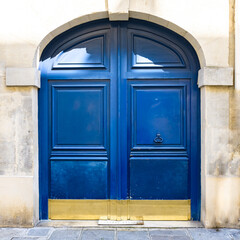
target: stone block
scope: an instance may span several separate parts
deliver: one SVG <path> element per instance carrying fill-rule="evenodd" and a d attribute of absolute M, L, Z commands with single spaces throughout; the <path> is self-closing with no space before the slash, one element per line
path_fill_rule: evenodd
<path fill-rule="evenodd" d="M 6 68 L 6 85 L 9 86 L 34 86 L 40 88 L 40 72 L 35 68 Z"/>
<path fill-rule="evenodd" d="M 31 68 L 33 64 L 33 60 L 35 55 L 38 43 L 31 43 L 31 40 L 27 41 L 20 42 L 20 43 L 15 41 L 15 42 L 11 44 L 11 37 L 9 37 L 6 44 L 0 44 L 0 53 L 1 51 L 0 57 L 0 61 L 5 62 L 6 66 L 9 67 L 20 67 L 20 68 L 24 67 L 28 68 L 29 67 Z M 0 38 L 0 42 L 2 40 L 1 37 L 3 34 L 1 34 Z M 16 37 L 15 35 L 15 39 L 16 41 Z M 30 34 L 29 34 L 29 35 L 33 36 Z M 43 35 L 42 38 L 44 37 Z"/>
<path fill-rule="evenodd" d="M 70 229 L 56 229 L 51 235 L 49 239 L 50 240 L 60 240 L 64 239 L 73 240 L 78 240 L 80 236 L 82 230 L 80 229 L 74 229 L 68 228 Z"/>
<path fill-rule="evenodd" d="M 168 27 L 168 28 L 182 36 L 185 36 L 187 33 L 188 32 L 184 29 L 180 27 L 178 27 L 180 26 L 171 22 L 170 21 L 167 27 Z"/>
<path fill-rule="evenodd" d="M 0 95 L 0 134 L 1 138 L 0 143 L 0 148 L 1 152 L 0 159 L 0 171 L 2 175 L 32 175 L 34 157 L 37 159 L 37 133 L 37 100 L 34 99 L 37 97 L 37 88 L 27 87 L 9 88 L 2 89 L 3 91 Z"/>
<path fill-rule="evenodd" d="M 148 233 L 147 231 L 143 231 L 139 230 L 141 231 L 118 231 L 117 236 L 118 234 L 118 240 L 144 240 L 148 239 Z"/>
<path fill-rule="evenodd" d="M 235 87 L 239 92 L 240 88 L 240 57 L 239 59 L 240 53 L 240 1 L 238 0 L 236 1 L 235 2 Z"/>
<path fill-rule="evenodd" d="M 12 176 L 0 176 L 0 196 L 2 196 L 0 199 L 0 226 L 4 227 L 23 226 L 33 226 L 33 177 L 29 176 L 30 177 Z"/>
<path fill-rule="evenodd" d="M 82 232 L 81 240 L 89 240 L 87 239 L 95 240 L 102 239 L 106 240 L 110 240 L 114 239 L 115 232 L 112 230 L 103 230 L 87 229 Z"/>
<path fill-rule="evenodd" d="M 0 231 L 0 239 L 3 240 L 12 240 L 14 236 L 21 236 L 25 235 L 26 229 L 22 228 L 1 228 Z"/>
<path fill-rule="evenodd" d="M 198 82 L 198 86 L 200 87 L 207 86 L 232 86 L 233 84 L 233 69 L 230 67 L 205 67 L 199 70 Z"/>
<path fill-rule="evenodd" d="M 10 240 L 47 240 L 45 239 L 40 238 L 38 237 L 14 237 Z"/>
<path fill-rule="evenodd" d="M 231 231 L 230 234 L 230 236 L 233 238 L 231 239 L 238 240 L 240 239 L 240 230 L 232 229 L 229 231 Z"/>
<path fill-rule="evenodd" d="M 230 94 L 228 90 L 228 88 L 222 87 L 208 87 L 204 90 L 205 92 L 205 100 L 204 98 L 205 103 L 205 107 L 204 112 L 205 110 L 205 116 L 206 126 L 216 128 L 229 128 L 230 112 Z"/>
<path fill-rule="evenodd" d="M 107 11 L 103 11 L 99 12 L 95 12 L 88 15 L 91 22 L 92 21 L 102 19 L 108 18 L 108 16 L 109 16 Z"/>
<path fill-rule="evenodd" d="M 108 6 L 109 20 L 112 21 L 127 21 L 129 18 L 129 0 L 108 0 Z"/>
<path fill-rule="evenodd" d="M 158 24 L 165 27 L 168 27 L 169 21 L 167 21 L 164 19 L 157 16 L 151 15 L 149 15 L 148 21 Z M 131 14 L 130 15 L 131 17 Z"/>
<path fill-rule="evenodd" d="M 205 170 L 206 171 L 208 175 L 215 176 L 225 176 L 230 174 L 229 171 L 229 163 L 231 159 L 231 153 L 230 149 L 228 135 L 229 137 L 229 131 L 228 129 L 206 128 L 206 133 L 205 150 L 205 160 L 206 162 L 204 171 Z"/>
<path fill-rule="evenodd" d="M 214 239 L 219 240 L 232 240 L 232 239 L 228 233 L 229 232 L 224 231 L 224 229 L 219 230 L 199 229 L 189 229 L 190 236 L 195 240 L 214 240 Z"/>
<path fill-rule="evenodd" d="M 135 11 L 130 11 L 129 13 L 129 17 L 139 19 L 148 21 L 148 20 L 150 16 L 148 13 L 146 13 Z M 155 21 L 154 18 L 152 22 L 155 22 L 156 18 L 155 17 Z"/>
<path fill-rule="evenodd" d="M 51 230 L 51 228 L 33 228 L 29 230 L 27 234 L 28 236 L 39 237 L 48 236 Z"/>
<path fill-rule="evenodd" d="M 169 230 L 163 229 L 161 230 L 149 230 L 150 236 L 175 236 L 176 238 L 181 236 L 183 237 L 187 236 L 187 234 L 185 230 L 175 230 L 177 229 Z"/>
<path fill-rule="evenodd" d="M 213 34 L 211 34 L 207 35 L 207 32 L 205 37 L 199 36 L 197 35 L 199 34 L 193 34 L 199 43 L 204 52 L 204 54 L 206 61 L 206 66 L 227 68 L 228 66 L 229 68 L 229 60 L 228 62 L 229 56 L 229 36 L 225 36 L 219 35 L 222 33 L 217 33 L 217 35 Z"/>
<path fill-rule="evenodd" d="M 151 240 L 172 240 L 171 236 L 158 236 L 152 235 L 151 238 Z"/>
<path fill-rule="evenodd" d="M 240 224 L 238 220 L 240 216 L 240 208 L 239 210 L 240 202 L 240 177 L 216 177 L 206 176 L 206 182 L 205 191 L 201 193 L 204 195 L 201 197 L 205 198 L 205 210 L 204 219 L 202 215 L 202 220 L 206 228 L 223 227 L 229 227 L 240 226 Z"/>
<path fill-rule="evenodd" d="M 229 120 L 230 116 L 229 101 L 229 93 L 228 88 L 222 87 L 208 87 L 208 86 L 201 89 L 201 151 L 202 173 L 206 171 L 207 175 L 220 176 L 229 175 L 230 173 L 229 165 L 232 156 L 231 151 L 232 149 L 230 145 L 230 137 Z M 201 179 L 204 180 L 204 174 Z"/>

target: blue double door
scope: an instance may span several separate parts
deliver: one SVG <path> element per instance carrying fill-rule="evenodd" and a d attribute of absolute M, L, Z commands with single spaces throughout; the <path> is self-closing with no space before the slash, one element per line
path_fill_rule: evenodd
<path fill-rule="evenodd" d="M 191 46 L 182 38 L 176 34 L 162 27 L 140 21 L 132 20 L 128 22 L 113 22 L 101 21 L 77 27 L 66 32 L 52 41 L 42 54 L 40 66 L 42 77 L 42 86 L 39 93 L 40 137 L 40 187 L 41 197 L 40 202 L 42 218 L 48 218 L 50 209 L 57 209 L 66 207 L 64 219 L 72 204 L 56 206 L 58 200 L 64 201 L 71 200 L 97 201 L 102 200 L 129 200 L 149 201 L 165 200 L 188 201 L 192 219 L 199 219 L 199 188 L 200 184 L 199 149 L 199 93 L 196 82 L 197 72 L 199 67 L 196 55 Z"/>

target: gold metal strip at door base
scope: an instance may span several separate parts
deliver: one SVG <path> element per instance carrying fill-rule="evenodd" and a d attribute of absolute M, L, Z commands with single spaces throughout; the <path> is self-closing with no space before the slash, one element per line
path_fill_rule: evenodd
<path fill-rule="evenodd" d="M 49 219 L 62 220 L 112 220 L 123 221 L 130 220 L 134 221 L 143 220 L 190 220 L 191 216 L 191 204 L 190 200 L 87 200 L 57 199 L 48 199 L 49 211 Z"/>

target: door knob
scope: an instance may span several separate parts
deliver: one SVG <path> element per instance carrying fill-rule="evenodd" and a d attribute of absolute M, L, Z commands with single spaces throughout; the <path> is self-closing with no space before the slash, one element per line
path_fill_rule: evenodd
<path fill-rule="evenodd" d="M 159 133 L 157 133 L 156 136 L 153 141 L 156 143 L 162 143 L 163 142 L 163 138 L 161 137 Z"/>

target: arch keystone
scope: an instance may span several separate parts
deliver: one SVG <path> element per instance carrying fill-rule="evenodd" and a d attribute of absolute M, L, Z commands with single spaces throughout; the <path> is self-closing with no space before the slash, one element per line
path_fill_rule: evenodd
<path fill-rule="evenodd" d="M 108 8 L 109 20 L 112 21 L 127 21 L 129 18 L 129 0 L 108 0 Z"/>

